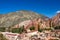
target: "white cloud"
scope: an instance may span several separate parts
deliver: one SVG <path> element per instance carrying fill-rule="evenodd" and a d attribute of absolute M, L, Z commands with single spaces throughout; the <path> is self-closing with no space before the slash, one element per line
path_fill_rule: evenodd
<path fill-rule="evenodd" d="M 55 12 L 58 13 L 60 13 L 60 11 Z"/>

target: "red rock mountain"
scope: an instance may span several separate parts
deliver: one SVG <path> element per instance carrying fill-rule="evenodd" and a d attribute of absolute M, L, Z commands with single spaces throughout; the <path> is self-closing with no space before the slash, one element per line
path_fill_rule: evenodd
<path fill-rule="evenodd" d="M 53 17 L 51 23 L 52 21 L 52 26 L 58 26 L 59 25 L 60 27 L 60 13 L 57 14 L 57 15 Z"/>
<path fill-rule="evenodd" d="M 33 20 L 39 18 L 40 18 L 44 19 L 46 16 L 39 14 L 35 12 L 22 10 L 22 11 L 11 12 L 7 14 L 1 15 L 0 16 L 0 27 L 12 27 L 18 24 L 27 20 Z M 48 17 L 47 16 L 47 18 L 48 18 Z"/>
<path fill-rule="evenodd" d="M 18 12 L 13 12 L 8 14 L 2 15 L 0 17 L 0 27 L 9 27 L 18 28 L 24 25 L 24 28 L 27 29 L 30 27 L 34 26 L 37 31 L 39 25 L 40 28 L 49 28 L 54 26 L 58 26 L 59 25 L 60 27 L 60 13 L 57 13 L 57 15 L 51 18 L 49 18 L 40 14 L 34 13 L 36 12 L 26 11 L 16 11 Z"/>
<path fill-rule="evenodd" d="M 58 14 L 51 18 L 46 17 L 42 18 L 37 18 L 33 20 L 27 20 L 23 22 L 18 24 L 20 28 L 22 25 L 24 25 L 25 29 L 27 29 L 33 26 L 35 27 L 35 30 L 38 30 L 38 26 L 41 28 L 48 28 L 58 26 L 60 26 L 60 13 L 56 13 Z M 15 28 L 18 27 L 16 24 Z"/>

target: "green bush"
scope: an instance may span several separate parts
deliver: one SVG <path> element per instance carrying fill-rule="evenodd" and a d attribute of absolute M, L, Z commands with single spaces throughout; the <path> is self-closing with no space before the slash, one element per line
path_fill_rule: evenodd
<path fill-rule="evenodd" d="M 31 29 L 29 30 L 35 30 L 35 27 L 33 26 L 29 28 Z"/>
<path fill-rule="evenodd" d="M 2 32 L 5 32 L 5 27 L 0 27 L 0 31 Z"/>
<path fill-rule="evenodd" d="M 12 33 L 19 33 L 19 28 L 14 28 L 13 30 L 12 28 Z"/>
<path fill-rule="evenodd" d="M 24 32 L 24 26 L 19 28 L 19 33 L 20 33 Z"/>
<path fill-rule="evenodd" d="M 19 27 L 21 28 L 16 28 L 12 29 L 12 32 L 15 33 L 22 33 L 24 31 L 24 27 Z"/>
<path fill-rule="evenodd" d="M 38 27 L 38 31 L 41 32 L 43 31 L 43 29 L 39 29 Z"/>

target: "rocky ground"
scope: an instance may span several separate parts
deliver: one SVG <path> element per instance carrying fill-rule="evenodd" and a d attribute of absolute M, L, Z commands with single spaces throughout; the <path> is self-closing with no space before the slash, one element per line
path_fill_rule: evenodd
<path fill-rule="evenodd" d="M 24 33 L 20 34 L 8 32 L 3 32 L 3 36 L 4 34 L 6 38 L 10 40 L 60 40 L 60 32 L 57 32 L 53 31 L 55 32 L 47 31 L 41 32 L 35 31 L 34 32 Z"/>

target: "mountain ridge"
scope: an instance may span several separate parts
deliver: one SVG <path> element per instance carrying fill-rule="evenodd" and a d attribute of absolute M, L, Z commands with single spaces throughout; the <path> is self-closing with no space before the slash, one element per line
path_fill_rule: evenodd
<path fill-rule="evenodd" d="M 29 20 L 39 18 L 43 18 L 43 20 L 45 16 L 44 15 L 40 15 L 34 12 L 28 11 L 17 11 L 15 12 L 11 12 L 7 14 L 1 15 L 0 18 L 0 27 L 10 27 L 15 25 L 19 23 L 20 22 L 24 22 L 22 21 Z M 48 18 L 48 17 L 47 16 L 47 18 Z"/>

